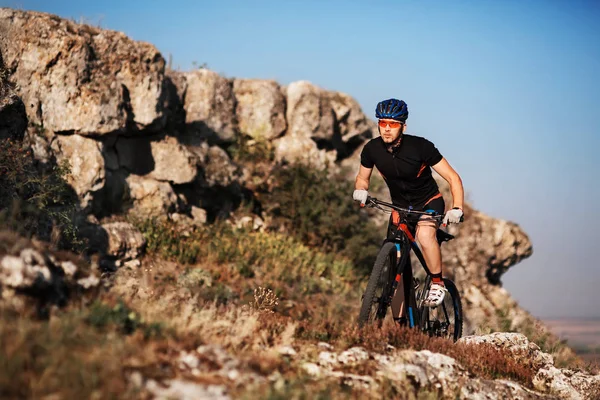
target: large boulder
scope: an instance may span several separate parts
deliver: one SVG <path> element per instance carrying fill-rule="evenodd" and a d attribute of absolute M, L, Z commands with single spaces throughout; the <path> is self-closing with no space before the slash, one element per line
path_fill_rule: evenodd
<path fill-rule="evenodd" d="M 95 226 L 89 227 L 87 234 L 88 234 L 90 248 L 106 256 L 121 260 L 129 260 L 137 258 L 143 254 L 144 249 L 146 242 L 141 232 L 131 224 L 127 222 L 118 221 L 105 223 L 100 226 Z"/>
<path fill-rule="evenodd" d="M 325 90 L 305 81 L 298 81 L 292 83 L 285 88 L 287 103 L 286 115 L 288 124 L 288 129 L 283 137 L 275 141 L 276 159 L 294 162 L 307 162 L 318 168 L 323 168 L 351 155 L 359 145 L 372 136 L 376 129 L 374 122 L 367 118 L 356 101 L 346 94 Z"/>
<path fill-rule="evenodd" d="M 335 165 L 338 153 L 334 150 L 320 150 L 314 140 L 309 137 L 297 134 L 287 134 L 275 141 L 275 157 L 277 162 L 294 162 L 306 164 L 318 169 L 324 169 Z"/>
<path fill-rule="evenodd" d="M 119 166 L 137 175 L 143 175 L 156 180 L 171 182 L 175 184 L 182 184 L 194 181 L 197 174 L 196 159 L 194 155 L 174 137 L 167 136 L 157 140 L 150 140 L 146 138 L 124 137 L 119 138 L 116 143 L 116 153 Z"/>
<path fill-rule="evenodd" d="M 330 103 L 334 112 L 338 129 L 341 136 L 341 140 L 345 145 L 344 151 L 346 156 L 350 155 L 358 146 L 366 140 L 374 136 L 377 131 L 377 127 L 376 123 L 365 115 L 357 101 L 352 97 L 344 93 L 338 92 L 329 92 Z"/>
<path fill-rule="evenodd" d="M 288 128 L 287 135 L 298 136 L 333 142 L 336 131 L 334 128 L 335 116 L 329 99 L 326 91 L 306 81 L 298 81 L 292 83 L 287 86 L 286 94 L 287 100 L 287 110 L 286 114 L 288 123 Z"/>
<path fill-rule="evenodd" d="M 70 168 L 70 172 L 67 176 L 67 181 L 73 188 L 79 197 L 81 205 L 84 209 L 89 206 L 94 197 L 94 193 L 103 188 L 105 181 L 105 165 L 101 150 L 101 145 L 98 141 L 78 135 L 57 135 L 52 142 L 52 148 L 56 157 L 59 162 L 68 161 Z"/>
<path fill-rule="evenodd" d="M 80 24 L 45 13 L 0 8 L 0 51 L 23 100 L 31 122 L 54 132 L 75 132 L 81 135 L 102 135 L 110 133 L 149 128 L 159 128 L 164 125 L 163 84 L 165 62 L 156 48 L 150 44 L 131 40 L 124 33 L 100 29 Z"/>
<path fill-rule="evenodd" d="M 255 139 L 260 139 L 271 140 L 280 136 L 286 131 L 285 106 L 285 99 L 278 84 L 274 81 L 266 80 L 240 79 L 235 79 L 233 87 L 235 96 L 237 103 L 236 112 L 238 120 L 240 132 L 249 136 Z"/>
<path fill-rule="evenodd" d="M 493 334 L 481 336 L 470 336 L 462 338 L 459 342 L 475 345 L 488 344 L 500 350 L 509 351 L 518 362 L 525 365 L 529 364 L 537 371 L 532 381 L 534 388 L 541 392 L 550 394 L 562 399 L 576 399 L 595 398 L 600 391 L 600 375 L 593 375 L 580 371 L 565 369 L 560 369 L 555 366 L 553 356 L 543 352 L 538 345 L 530 341 L 522 334 L 516 333 L 498 332 Z"/>
<path fill-rule="evenodd" d="M 226 152 L 221 148 L 217 146 L 209 146 L 201 148 L 205 153 L 203 168 L 204 173 L 203 180 L 208 186 L 228 186 L 240 180 L 241 174 L 240 168 L 234 163 Z"/>
<path fill-rule="evenodd" d="M 199 137 L 208 138 L 217 142 L 230 142 L 235 139 L 237 124 L 235 112 L 235 101 L 232 81 L 219 75 L 215 72 L 205 69 L 200 69 L 185 74 L 185 83 L 179 81 L 179 86 L 185 85 L 185 90 L 177 89 L 185 93 L 183 102 L 186 115 L 185 120 L 188 133 Z"/>
<path fill-rule="evenodd" d="M 177 210 L 178 198 L 170 184 L 166 182 L 162 182 L 152 179 L 135 175 L 130 175 L 126 178 L 127 190 L 128 196 L 132 203 L 131 213 L 142 217 L 165 216 L 169 213 Z"/>
<path fill-rule="evenodd" d="M 12 232 L 2 231 L 0 235 L 0 242 L 4 244 L 0 250 L 0 305 L 3 309 L 7 306 L 21 312 L 25 312 L 34 307 L 43 312 L 47 311 L 47 307 L 55 305 L 62 306 L 66 304 L 70 297 L 79 294 L 88 289 L 96 287 L 100 282 L 99 278 L 89 265 L 79 258 L 69 253 L 52 251 L 47 244 L 22 238 Z"/>

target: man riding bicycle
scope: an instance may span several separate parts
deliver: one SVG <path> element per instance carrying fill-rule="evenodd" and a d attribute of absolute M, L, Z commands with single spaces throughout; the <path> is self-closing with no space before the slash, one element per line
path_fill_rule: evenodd
<path fill-rule="evenodd" d="M 360 169 L 356 179 L 353 199 L 360 202 L 362 207 L 367 202 L 369 183 L 373 168 L 375 165 L 388 186 L 393 204 L 405 208 L 409 208 L 418 211 L 434 211 L 442 215 L 445 210 L 445 202 L 432 175 L 431 167 L 449 183 L 454 206 L 445 214 L 443 224 L 462 222 L 464 192 L 461 178 L 440 153 L 433 143 L 422 137 L 405 134 L 408 111 L 406 103 L 401 100 L 389 99 L 377 103 L 376 115 L 380 137 L 370 140 L 362 149 Z M 441 304 L 446 293 L 442 277 L 441 249 L 436 237 L 438 221 L 423 216 L 415 226 L 409 227 L 414 233 L 416 229 L 416 238 L 421 248 L 425 260 L 432 274 L 432 281 L 428 295 L 423 304 L 428 307 L 434 307 Z M 392 312 L 395 320 L 403 322 L 406 318 L 400 318 L 404 296 L 400 283 L 392 302 Z M 393 213 L 388 226 L 388 239 L 394 236 L 398 222 Z"/>

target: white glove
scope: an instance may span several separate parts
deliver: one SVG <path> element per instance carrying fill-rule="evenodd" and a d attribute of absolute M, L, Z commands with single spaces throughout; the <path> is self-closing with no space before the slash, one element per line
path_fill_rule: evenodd
<path fill-rule="evenodd" d="M 367 190 L 355 190 L 353 193 L 353 199 L 356 201 L 360 201 L 361 205 L 365 206 L 367 199 L 368 195 L 369 195 Z"/>
<path fill-rule="evenodd" d="M 446 225 L 449 223 L 455 223 L 457 224 L 461 222 L 461 218 L 463 217 L 463 212 L 462 210 L 457 208 L 453 208 L 446 213 L 444 218 L 443 220 L 443 224 Z"/>

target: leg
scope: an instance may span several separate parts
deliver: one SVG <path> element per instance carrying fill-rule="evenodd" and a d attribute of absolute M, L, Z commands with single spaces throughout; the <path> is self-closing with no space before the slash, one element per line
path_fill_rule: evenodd
<path fill-rule="evenodd" d="M 422 220 L 417 224 L 416 237 L 422 251 L 426 263 L 429 269 L 432 274 L 438 274 L 442 272 L 441 249 L 436 237 L 437 227 L 437 223 L 433 221 L 428 221 Z"/>
<path fill-rule="evenodd" d="M 429 269 L 432 274 L 440 274 L 442 271 L 441 249 L 436 236 L 439 225 L 436 221 L 423 217 L 418 222 L 416 229 L 416 238 L 422 250 L 423 255 Z M 422 208 L 425 210 L 431 210 L 436 212 L 439 214 L 443 214 L 445 210 L 445 203 L 442 196 L 431 201 Z"/>
<path fill-rule="evenodd" d="M 428 294 L 424 304 L 429 307 L 434 307 L 438 305 L 442 302 L 446 292 L 442 278 L 442 268 L 441 249 L 436 236 L 438 225 L 437 221 L 427 220 L 427 217 L 424 217 L 417 223 L 416 236 L 421 248 L 423 256 L 432 275 L 432 279 Z M 431 201 L 425 208 L 433 210 L 440 214 L 444 212 L 445 206 L 443 199 L 440 197 Z"/>

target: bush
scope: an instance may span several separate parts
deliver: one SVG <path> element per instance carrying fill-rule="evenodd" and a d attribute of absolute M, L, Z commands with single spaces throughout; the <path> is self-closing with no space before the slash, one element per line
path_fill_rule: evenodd
<path fill-rule="evenodd" d="M 354 187 L 345 177 L 314 169 L 306 165 L 296 164 L 277 169 L 274 177 L 275 185 L 271 193 L 265 194 L 261 200 L 268 212 L 272 213 L 279 224 L 283 225 L 287 230 L 307 245 L 329 253 L 336 253 L 346 257 L 353 261 L 360 272 L 367 273 L 371 270 L 375 257 L 385 235 L 358 207 L 351 197 Z"/>
<path fill-rule="evenodd" d="M 278 282 L 287 283 L 298 288 L 300 293 L 312 293 L 332 290 L 338 292 L 349 289 L 351 284 L 356 283 L 352 264 L 345 258 L 332 253 L 324 254 L 308 247 L 292 237 L 278 233 L 237 230 L 224 221 L 197 228 L 184 234 L 179 231 L 175 223 L 155 220 L 134 221 L 147 240 L 147 252 L 185 264 L 192 264 L 200 262 L 227 265 L 243 277 L 258 275 L 264 279 L 272 279 Z"/>
<path fill-rule="evenodd" d="M 48 172 L 41 173 L 36 169 L 31 151 L 27 149 L 20 143 L 10 140 L 1 140 L 0 145 L 0 223 L 24 236 L 29 237 L 35 236 L 43 240 L 51 242 L 61 248 L 70 249 L 81 249 L 84 243 L 79 239 L 76 226 L 73 221 L 77 211 L 78 199 L 76 194 L 64 179 L 70 172 L 69 164 L 65 162 L 55 166 Z"/>

